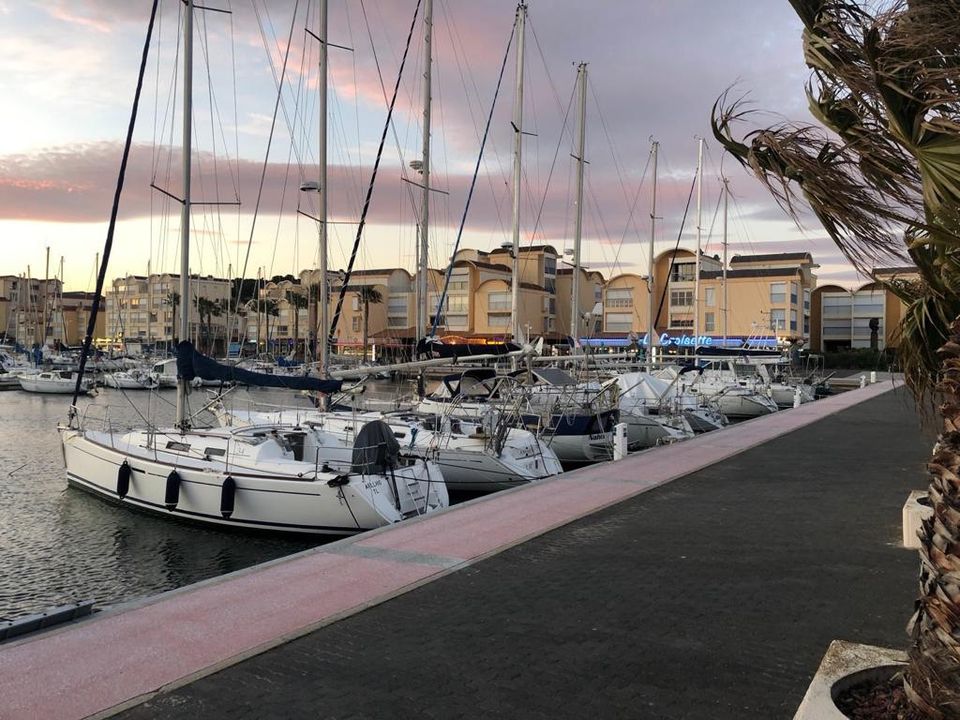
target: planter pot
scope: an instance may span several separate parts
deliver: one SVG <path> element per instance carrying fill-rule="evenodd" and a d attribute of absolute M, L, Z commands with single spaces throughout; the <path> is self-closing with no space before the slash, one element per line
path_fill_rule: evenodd
<path fill-rule="evenodd" d="M 920 545 L 917 533 L 923 520 L 931 516 L 933 512 L 929 502 L 926 490 L 915 490 L 910 493 L 902 511 L 902 523 L 903 547 L 911 549 L 919 549 Z"/>
<path fill-rule="evenodd" d="M 833 698 L 853 685 L 873 678 L 883 680 L 906 664 L 906 653 L 898 650 L 836 640 L 830 644 L 793 720 L 846 720 L 846 716 L 837 708 Z"/>

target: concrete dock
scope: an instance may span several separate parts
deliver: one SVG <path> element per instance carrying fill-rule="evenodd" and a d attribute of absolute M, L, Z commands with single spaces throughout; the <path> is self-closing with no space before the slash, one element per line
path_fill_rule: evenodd
<path fill-rule="evenodd" d="M 902 648 L 915 591 L 916 554 L 900 547 L 900 509 L 909 491 L 923 486 L 933 433 L 921 431 L 908 393 L 883 382 L 671 446 L 468 503 L 431 517 L 346 540 L 180 590 L 33 638 L 0 647 L 0 718 L 78 718 L 116 713 L 125 718 L 406 718 L 502 717 L 791 718 L 829 641 L 837 638 Z"/>

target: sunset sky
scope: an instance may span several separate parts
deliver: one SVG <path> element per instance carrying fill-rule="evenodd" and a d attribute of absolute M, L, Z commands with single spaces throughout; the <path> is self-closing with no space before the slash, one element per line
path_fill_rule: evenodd
<path fill-rule="evenodd" d="M 808 250 L 820 265 L 820 280 L 853 284 L 858 280 L 813 219 L 798 230 L 755 181 L 721 153 L 709 130 L 709 111 L 716 97 L 733 84 L 773 121 L 783 117 L 807 121 L 799 24 L 785 0 L 532 1 L 526 39 L 524 129 L 523 241 L 570 248 L 573 229 L 575 108 L 571 108 L 577 61 L 589 62 L 584 262 L 606 275 L 645 271 L 652 181 L 648 164 L 651 136 L 661 142 L 657 251 L 675 244 L 696 164 L 696 136 L 706 137 L 702 230 L 710 253 L 720 253 L 719 178 L 722 169 L 731 180 L 730 254 Z M 51 247 L 51 276 L 64 257 L 67 289 L 93 288 L 95 254 L 102 250 L 151 5 L 145 0 L 0 0 L 0 93 L 4 98 L 0 129 L 0 274 L 43 273 L 45 247 Z M 316 226 L 296 208 L 312 214 L 312 198 L 297 191 L 301 180 L 316 177 L 317 44 L 303 29 L 316 30 L 316 0 L 209 0 L 204 3 L 233 13 L 197 12 L 194 48 L 194 201 L 241 203 L 195 208 L 191 266 L 195 272 L 240 275 L 252 236 L 246 276 L 294 273 L 317 262 Z M 330 0 L 330 41 L 354 50 L 331 49 L 329 144 L 332 267 L 343 267 L 352 242 L 387 110 L 376 63 L 391 93 L 417 0 Z M 450 254 L 515 13 L 513 1 L 434 0 L 433 185 L 440 190 L 431 200 L 431 265 L 444 267 Z M 164 0 L 153 40 L 109 276 L 178 268 L 178 208 L 149 184 L 179 194 L 181 114 L 178 26 L 182 3 Z M 418 17 L 357 267 L 413 266 L 419 192 L 400 178 L 419 179 L 406 165 L 420 155 L 423 54 L 422 24 Z M 510 237 L 511 165 L 515 62 L 512 47 L 462 244 L 491 250 Z M 257 223 L 251 228 L 288 35 L 292 39 Z M 696 222 L 692 205 L 680 244 L 691 247 Z"/>

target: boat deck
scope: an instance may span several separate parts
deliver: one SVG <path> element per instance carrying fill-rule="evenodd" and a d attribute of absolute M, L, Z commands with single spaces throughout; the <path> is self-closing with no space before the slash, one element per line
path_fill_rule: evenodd
<path fill-rule="evenodd" d="M 261 717 L 571 717 L 731 718 L 790 717 L 831 638 L 901 646 L 914 595 L 916 555 L 899 547 L 900 508 L 909 490 L 923 485 L 932 434 L 920 432 L 909 395 L 885 382 L 631 457 L 467 503 L 446 512 L 319 548 L 177 591 L 0 649 L 1 718 L 78 718 L 125 709 L 124 718 Z"/>

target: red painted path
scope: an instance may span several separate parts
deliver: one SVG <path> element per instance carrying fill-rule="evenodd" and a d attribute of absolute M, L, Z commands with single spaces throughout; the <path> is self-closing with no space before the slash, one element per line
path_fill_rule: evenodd
<path fill-rule="evenodd" d="M 161 595 L 46 634 L 0 647 L 0 717 L 4 720 L 102 717 L 141 702 L 154 693 L 184 684 L 397 595 L 595 511 L 704 468 L 893 389 L 891 382 L 883 382 L 668 446 L 633 455 L 620 462 L 597 465 L 460 505 L 444 512 L 327 545 Z"/>

